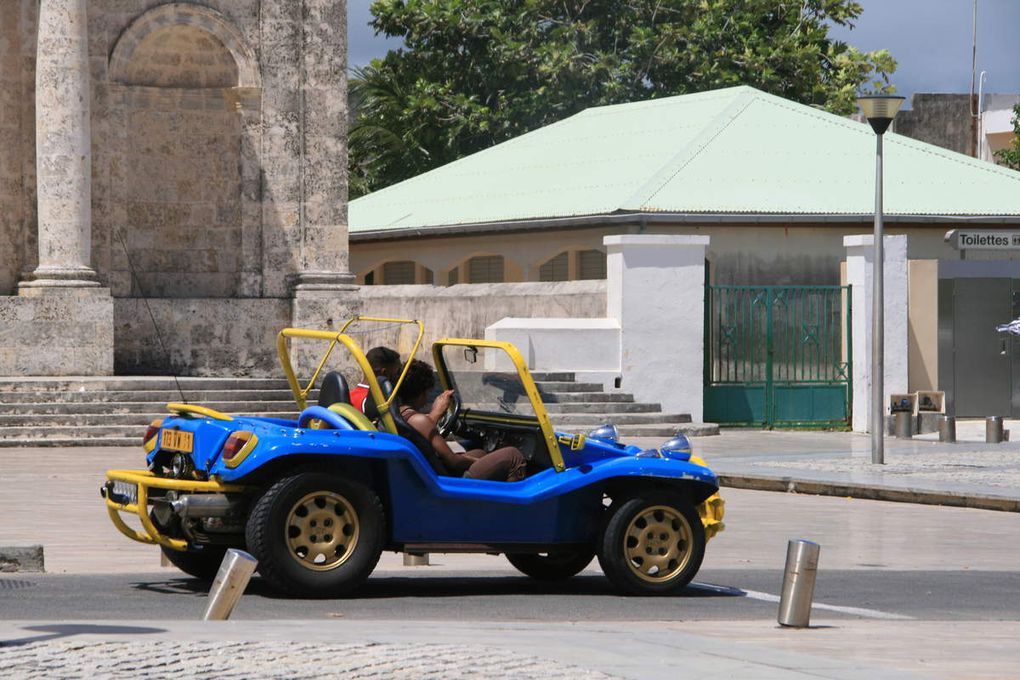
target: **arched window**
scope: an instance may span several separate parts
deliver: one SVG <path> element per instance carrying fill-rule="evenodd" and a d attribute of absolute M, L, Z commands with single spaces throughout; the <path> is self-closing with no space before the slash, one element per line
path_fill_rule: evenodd
<path fill-rule="evenodd" d="M 476 256 L 467 261 L 467 265 L 468 283 L 500 283 L 504 281 L 504 258 L 499 255 L 492 255 L 490 256 Z"/>
<path fill-rule="evenodd" d="M 416 264 L 412 261 L 397 261 L 393 262 L 388 262 L 383 265 L 383 270 L 382 283 L 385 285 L 400 285 L 415 284 L 416 280 L 415 276 Z"/>
<path fill-rule="evenodd" d="M 577 278 L 582 280 L 591 279 L 605 279 L 607 275 L 606 253 L 594 249 L 577 252 Z"/>
<path fill-rule="evenodd" d="M 564 251 L 541 265 L 539 269 L 539 280 L 543 282 L 548 282 L 565 281 L 569 280 L 569 253 Z"/>

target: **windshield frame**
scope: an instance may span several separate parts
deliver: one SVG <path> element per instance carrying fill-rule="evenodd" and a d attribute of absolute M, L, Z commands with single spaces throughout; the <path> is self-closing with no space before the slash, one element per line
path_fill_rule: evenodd
<path fill-rule="evenodd" d="M 520 353 L 512 343 L 502 341 L 456 338 L 444 338 L 435 342 L 432 348 L 433 360 L 443 389 L 452 389 L 457 382 L 451 377 L 456 375 L 448 369 L 443 356 L 443 348 L 448 346 L 502 350 L 507 356 L 516 370 L 520 381 L 530 402 L 550 456 L 556 471 L 560 472 L 567 469 L 553 429 L 543 402 L 525 361 Z M 505 420 L 509 422 L 519 421 L 522 416 L 508 414 L 504 417 L 486 414 L 486 419 Z M 533 416 L 524 416 L 529 419 Z"/>

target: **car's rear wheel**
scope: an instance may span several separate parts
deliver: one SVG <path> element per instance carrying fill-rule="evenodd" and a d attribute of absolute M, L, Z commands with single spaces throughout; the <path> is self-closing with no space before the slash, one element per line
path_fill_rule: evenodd
<path fill-rule="evenodd" d="M 611 508 L 598 548 L 598 558 L 603 570 L 614 586 L 627 593 L 640 595 L 673 593 L 687 585 L 698 571 L 704 556 L 705 542 L 704 528 L 693 505 L 678 495 L 664 492 L 644 494 L 615 503 Z"/>
<path fill-rule="evenodd" d="M 384 541 L 384 511 L 377 495 L 364 485 L 332 473 L 305 472 L 282 479 L 270 486 L 254 506 L 246 526 L 246 537 L 249 550 L 259 561 L 258 571 L 273 587 L 295 594 L 311 596 L 333 596 L 349 592 L 365 580 L 377 564 Z"/>
<path fill-rule="evenodd" d="M 590 564 L 595 555 L 594 547 L 580 549 L 553 551 L 542 553 L 509 553 L 505 556 L 513 566 L 526 575 L 538 580 L 547 581 L 558 581 L 570 578 L 577 574 Z"/>
<path fill-rule="evenodd" d="M 177 551 L 164 546 L 160 546 L 163 553 L 174 566 L 189 575 L 204 581 L 213 581 L 226 553 L 226 547 L 218 546 L 204 546 L 200 550 L 190 549 L 186 551 Z"/>

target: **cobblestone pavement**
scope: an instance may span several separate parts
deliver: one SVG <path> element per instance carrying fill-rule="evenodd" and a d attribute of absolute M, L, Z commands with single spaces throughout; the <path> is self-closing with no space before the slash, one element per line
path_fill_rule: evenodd
<path fill-rule="evenodd" d="M 161 653 L 153 653 L 152 643 L 89 641 L 41 641 L 0 648 L 0 664 L 4 677 L 13 680 L 58 680 L 84 678 L 176 678 L 228 680 L 234 678 L 372 679 L 467 678 L 505 678 L 545 680 L 608 679 L 615 677 L 599 672 L 484 646 L 427 644 L 344 644 L 259 642 L 163 644 Z"/>

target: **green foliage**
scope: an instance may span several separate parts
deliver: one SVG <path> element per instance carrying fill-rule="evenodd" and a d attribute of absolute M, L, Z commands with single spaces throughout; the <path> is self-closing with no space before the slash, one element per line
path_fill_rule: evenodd
<path fill-rule="evenodd" d="M 842 114 L 852 112 L 858 91 L 892 92 L 887 79 L 897 65 L 886 50 L 864 53 L 828 36 L 830 25 L 853 25 L 863 8 L 850 0 L 436 0 L 374 0 L 372 25 L 379 33 L 402 37 L 405 45 L 355 73 L 351 83 L 352 107 L 357 113 L 350 135 L 352 197 L 386 186 L 591 107 L 745 85 Z"/>
<path fill-rule="evenodd" d="M 996 152 L 995 157 L 999 163 L 1009 168 L 1016 170 L 1020 170 L 1020 102 L 1013 107 L 1014 115 L 1012 120 L 1014 135 L 1012 142 L 1009 146 Z"/>

